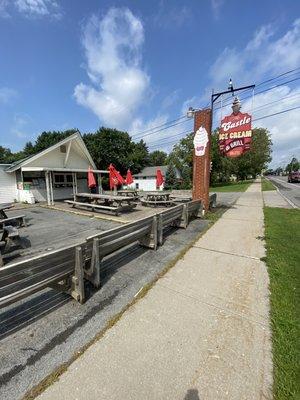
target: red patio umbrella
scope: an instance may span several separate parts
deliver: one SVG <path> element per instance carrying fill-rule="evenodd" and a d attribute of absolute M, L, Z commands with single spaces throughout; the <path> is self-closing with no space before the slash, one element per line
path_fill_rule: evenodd
<path fill-rule="evenodd" d="M 109 171 L 109 176 L 110 188 L 111 190 L 116 186 L 125 183 L 125 180 L 115 168 L 112 164 L 110 164 L 108 169 Z"/>
<path fill-rule="evenodd" d="M 156 172 L 156 186 L 159 187 L 163 184 L 164 180 L 162 173 L 160 169 L 157 169 Z"/>
<path fill-rule="evenodd" d="M 88 186 L 90 189 L 96 187 L 96 181 L 93 173 L 91 167 L 89 167 L 88 170 Z"/>
<path fill-rule="evenodd" d="M 129 185 L 133 183 L 133 179 L 130 169 L 129 170 L 128 168 L 126 177 L 125 181 L 126 185 Z"/>

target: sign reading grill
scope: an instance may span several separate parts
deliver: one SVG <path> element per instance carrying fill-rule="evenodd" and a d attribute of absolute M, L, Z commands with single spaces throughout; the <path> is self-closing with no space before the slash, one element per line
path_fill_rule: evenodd
<path fill-rule="evenodd" d="M 241 155 L 250 149 L 251 142 L 252 138 L 252 118 L 250 114 L 240 112 L 241 105 L 239 100 L 236 96 L 232 105 L 233 113 L 230 115 L 226 116 L 222 119 L 219 134 L 219 149 L 222 154 L 232 158 L 237 157 Z"/>

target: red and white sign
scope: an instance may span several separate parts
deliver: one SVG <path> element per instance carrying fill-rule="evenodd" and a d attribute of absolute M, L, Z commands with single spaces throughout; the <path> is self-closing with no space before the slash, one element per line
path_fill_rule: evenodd
<path fill-rule="evenodd" d="M 205 153 L 206 148 L 208 141 L 208 134 L 205 128 L 201 126 L 196 132 L 195 136 L 194 137 L 194 143 L 195 155 L 198 156 L 203 156 Z"/>
<path fill-rule="evenodd" d="M 237 112 L 223 118 L 221 122 L 221 125 L 219 133 L 219 148 L 221 153 L 227 156 L 232 158 L 237 157 L 241 155 L 250 149 L 251 142 L 252 138 L 252 129 L 251 124 L 252 116 L 246 113 Z"/>

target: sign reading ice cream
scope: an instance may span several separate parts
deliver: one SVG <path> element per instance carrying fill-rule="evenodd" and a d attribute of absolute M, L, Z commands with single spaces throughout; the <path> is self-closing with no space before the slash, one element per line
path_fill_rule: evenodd
<path fill-rule="evenodd" d="M 234 100 L 232 107 L 233 111 L 231 115 L 227 116 L 222 119 L 219 134 L 219 148 L 221 153 L 229 157 L 237 157 L 241 155 L 250 149 L 251 142 L 252 138 L 252 129 L 251 125 L 252 121 L 252 117 L 247 113 L 241 113 L 240 110 L 241 107 L 240 102 L 237 97 Z"/>
<path fill-rule="evenodd" d="M 205 128 L 201 126 L 196 132 L 195 136 L 194 137 L 194 143 L 195 155 L 198 156 L 203 156 L 205 153 L 206 148 L 208 141 L 208 134 Z"/>

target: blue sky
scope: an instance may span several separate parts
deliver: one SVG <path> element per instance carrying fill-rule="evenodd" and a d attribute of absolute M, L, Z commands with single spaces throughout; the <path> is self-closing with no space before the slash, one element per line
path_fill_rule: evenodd
<path fill-rule="evenodd" d="M 189 105 L 201 108 L 208 103 L 211 89 L 222 90 L 227 88 L 229 78 L 233 79 L 235 85 L 258 83 L 300 66 L 300 2 L 292 0 L 239 1 L 231 0 L 166 1 L 42 0 L 0 0 L 0 144 L 15 151 L 21 149 L 26 141 L 33 140 L 44 130 L 63 130 L 77 127 L 82 133 L 94 131 L 101 125 L 127 130 L 134 135 L 183 115 Z M 273 166 L 286 163 L 292 155 L 300 157 L 300 111 L 294 111 L 258 121 L 256 125 L 268 128 L 271 132 L 274 144 Z M 252 98 L 244 99 L 243 110 L 252 112 L 256 118 L 300 105 L 300 83 L 296 80 L 255 96 L 252 106 Z M 144 138 L 152 149 L 170 149 L 175 141 L 172 136 L 180 136 L 191 129 L 191 120 Z M 300 76 L 299 72 L 274 81 L 280 83 Z M 214 117 L 214 126 L 218 125 L 221 116 L 218 110 Z"/>

